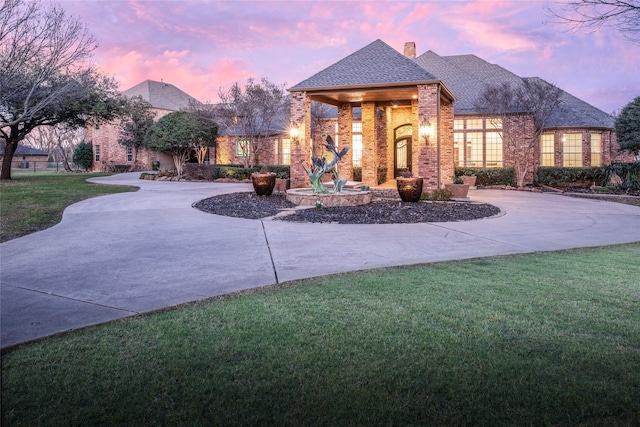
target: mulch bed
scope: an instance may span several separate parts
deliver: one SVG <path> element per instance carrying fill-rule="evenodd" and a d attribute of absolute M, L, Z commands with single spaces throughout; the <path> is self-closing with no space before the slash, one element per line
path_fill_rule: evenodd
<path fill-rule="evenodd" d="M 472 220 L 496 215 L 501 211 L 496 206 L 481 203 L 421 201 L 416 203 L 403 203 L 399 198 L 396 190 L 372 190 L 372 202 L 366 205 L 349 207 L 333 207 L 302 209 L 296 210 L 294 214 L 273 218 L 277 220 L 299 222 L 354 224 L 383 224 L 462 221 Z M 286 200 L 284 194 L 273 194 L 269 196 L 258 196 L 252 192 L 243 192 L 222 195 L 202 200 L 194 204 L 195 208 L 212 214 L 250 219 L 262 219 L 274 216 L 283 210 L 297 207 Z"/>

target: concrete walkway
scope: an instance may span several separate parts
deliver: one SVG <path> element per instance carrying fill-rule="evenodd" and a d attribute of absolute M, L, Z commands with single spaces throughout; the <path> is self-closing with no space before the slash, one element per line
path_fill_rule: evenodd
<path fill-rule="evenodd" d="M 467 222 L 379 225 L 310 224 L 238 219 L 207 214 L 190 207 L 198 200 L 222 193 L 252 190 L 249 184 L 142 182 L 134 172 L 92 180 L 96 182 L 141 186 L 140 191 L 93 198 L 70 206 L 65 212 L 61 223 L 47 230 L 0 244 L 1 267 L 0 346 L 6 347 L 49 335 L 221 294 L 293 280 L 349 271 L 459 259 L 633 242 L 640 241 L 640 208 L 616 203 L 518 191 L 479 190 L 469 193 L 473 201 L 491 203 L 501 208 L 502 216 Z"/>

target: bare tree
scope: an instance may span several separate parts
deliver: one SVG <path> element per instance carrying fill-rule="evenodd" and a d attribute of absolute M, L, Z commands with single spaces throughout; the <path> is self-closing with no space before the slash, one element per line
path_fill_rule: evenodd
<path fill-rule="evenodd" d="M 31 131 L 40 126 L 53 126 L 63 123 L 72 128 L 78 128 L 91 121 L 96 123 L 113 119 L 122 110 L 116 82 L 98 73 L 87 61 L 97 46 L 95 40 L 78 20 L 68 16 L 60 6 L 53 4 L 44 8 L 42 3 L 32 0 L 4 0 L 0 12 L 0 142 L 6 144 L 0 179 L 11 179 L 11 162 L 18 145 Z"/>
<path fill-rule="evenodd" d="M 640 1 L 636 0 L 574 0 L 565 2 L 556 2 L 557 8 L 547 7 L 551 14 L 562 23 L 567 24 L 577 30 L 584 28 L 593 31 L 595 31 L 606 25 L 616 29 L 616 30 L 636 44 L 640 44 Z"/>
<path fill-rule="evenodd" d="M 259 162 L 260 156 L 267 148 L 271 138 L 284 130 L 288 122 L 288 98 L 285 93 L 284 85 L 279 86 L 264 78 L 257 84 L 254 79 L 250 78 L 243 89 L 237 82 L 226 92 L 221 90 L 219 94 L 220 102 L 217 107 L 216 115 L 222 128 L 235 138 L 244 160 L 244 167 L 253 167 Z"/>
<path fill-rule="evenodd" d="M 522 80 L 522 84 L 516 86 L 506 82 L 498 85 L 487 85 L 480 98 L 476 103 L 476 109 L 488 117 L 490 122 L 491 117 L 501 119 L 502 123 L 500 134 L 509 152 L 513 152 L 517 186 L 522 187 L 533 160 L 536 145 L 551 116 L 561 109 L 561 98 L 563 91 L 557 87 L 539 78 L 528 78 Z"/>
<path fill-rule="evenodd" d="M 72 129 L 62 125 L 56 126 L 44 126 L 36 129 L 25 138 L 25 143 L 31 146 L 48 152 L 55 162 L 62 161 L 66 171 L 72 171 L 68 158 L 73 154 L 76 147 L 83 139 L 83 131 L 80 129 Z"/>

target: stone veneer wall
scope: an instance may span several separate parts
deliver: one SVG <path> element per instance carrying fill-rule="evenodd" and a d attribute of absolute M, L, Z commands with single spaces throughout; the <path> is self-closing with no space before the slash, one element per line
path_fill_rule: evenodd
<path fill-rule="evenodd" d="M 351 105 L 347 103 L 341 105 L 338 111 L 338 132 L 341 139 L 340 146 L 344 146 L 349 145 L 351 148 L 339 164 L 339 172 L 341 179 L 353 180 L 353 150 L 352 143 L 353 127 L 352 129 L 353 121 L 353 114 Z"/>
<path fill-rule="evenodd" d="M 378 150 L 378 144 L 376 120 L 376 107 L 375 102 L 364 102 L 362 105 L 362 132 L 363 140 L 362 163 L 362 180 L 363 184 L 372 187 L 377 185 Z"/>

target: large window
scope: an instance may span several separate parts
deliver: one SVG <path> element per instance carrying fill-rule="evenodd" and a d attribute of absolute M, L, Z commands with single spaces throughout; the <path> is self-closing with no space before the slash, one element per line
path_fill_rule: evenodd
<path fill-rule="evenodd" d="M 464 119 L 454 119 L 454 156 L 455 166 L 480 167 L 503 167 L 503 159 L 502 122 L 500 118 L 466 118 Z"/>
<path fill-rule="evenodd" d="M 541 166 L 555 166 L 555 157 L 554 138 L 554 134 L 550 133 L 551 134 L 543 134 L 541 138 Z"/>
<path fill-rule="evenodd" d="M 100 160 L 100 145 L 95 145 L 94 148 L 94 156 L 95 162 L 99 162 Z"/>
<path fill-rule="evenodd" d="M 363 137 L 362 139 L 362 122 L 354 122 L 352 125 L 352 149 L 353 167 L 361 167 L 362 165 Z"/>
<path fill-rule="evenodd" d="M 591 133 L 591 166 L 602 166 L 601 155 L 601 134 L 597 133 Z"/>
<path fill-rule="evenodd" d="M 569 134 L 565 134 L 562 136 L 563 150 L 563 167 L 582 167 L 582 133 L 571 133 Z"/>
<path fill-rule="evenodd" d="M 486 132 L 485 136 L 486 152 L 485 156 L 487 161 L 485 161 L 486 167 L 503 167 L 503 161 L 502 154 L 503 156 L 502 145 L 502 138 L 500 132 Z"/>

